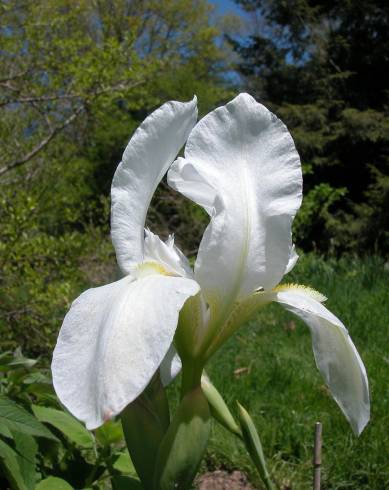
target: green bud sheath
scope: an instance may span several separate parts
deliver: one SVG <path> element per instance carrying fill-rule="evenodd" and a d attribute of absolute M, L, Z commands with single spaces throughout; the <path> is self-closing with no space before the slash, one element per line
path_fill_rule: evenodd
<path fill-rule="evenodd" d="M 241 431 L 228 407 L 225 402 L 221 395 L 216 388 L 209 379 L 207 375 L 203 374 L 201 378 L 201 383 L 202 389 L 209 403 L 212 416 L 222 425 L 228 430 L 239 437 L 241 437 Z"/>
<path fill-rule="evenodd" d="M 238 408 L 239 420 L 242 431 L 243 441 L 248 452 L 267 490 L 275 490 L 275 485 L 271 482 L 269 473 L 266 464 L 261 442 L 253 421 L 252 420 L 248 412 L 237 401 Z"/>
<path fill-rule="evenodd" d="M 174 418 L 159 448 L 155 473 L 154 490 L 185 490 L 189 489 L 198 469 L 207 446 L 210 430 L 210 412 L 208 403 L 200 387 L 197 387 L 185 394 Z"/>
<path fill-rule="evenodd" d="M 133 402 L 126 407 L 121 414 L 121 419 L 126 442 L 132 461 L 145 489 L 152 490 L 154 477 L 153 470 L 156 463 L 158 448 L 169 426 L 169 410 L 168 403 L 165 391 L 160 380 L 159 372 L 157 372 L 145 391 Z"/>

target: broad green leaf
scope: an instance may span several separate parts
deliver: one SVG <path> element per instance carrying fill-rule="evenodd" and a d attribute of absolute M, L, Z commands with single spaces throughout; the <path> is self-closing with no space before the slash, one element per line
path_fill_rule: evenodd
<path fill-rule="evenodd" d="M 55 441 L 59 441 L 52 433 L 31 414 L 8 398 L 0 394 L 0 424 L 7 426 L 11 430 L 17 431 L 35 436 L 48 438 Z"/>
<path fill-rule="evenodd" d="M 119 475 L 121 476 L 114 476 L 112 479 L 112 489 L 115 490 L 143 490 L 143 486 L 141 484 L 139 480 L 131 477 L 125 476 Z"/>
<path fill-rule="evenodd" d="M 83 448 L 92 448 L 94 445 L 94 438 L 91 432 L 90 432 L 79 422 L 72 416 L 65 412 L 56 409 L 44 407 L 36 405 L 32 405 L 32 409 L 39 421 L 47 423 L 53 426 L 63 433 L 70 440 Z"/>
<path fill-rule="evenodd" d="M 21 475 L 28 489 L 34 490 L 37 477 L 36 470 L 36 457 L 38 450 L 38 446 L 35 440 L 31 435 L 15 431 L 13 431 L 13 436 L 15 448 L 15 454 L 16 452 Z"/>
<path fill-rule="evenodd" d="M 0 421 L 0 435 L 7 438 L 13 439 L 13 436 L 8 426 L 2 421 Z"/>
<path fill-rule="evenodd" d="M 210 430 L 211 421 L 209 405 L 200 387 L 198 387 L 184 396 L 159 448 L 155 472 L 154 489 L 163 490 L 188 490 L 196 474 L 207 446 Z"/>
<path fill-rule="evenodd" d="M 12 490 L 29 490 L 24 481 L 21 473 L 21 469 L 19 465 L 18 456 L 16 452 L 8 445 L 0 439 L 0 463 L 9 482 L 11 486 Z"/>
<path fill-rule="evenodd" d="M 73 490 L 73 487 L 68 483 L 64 480 L 60 478 L 51 476 L 43 480 L 36 485 L 35 490 Z"/>
<path fill-rule="evenodd" d="M 126 451 L 121 453 L 120 453 L 113 465 L 113 468 L 121 473 L 127 474 L 130 475 L 137 476 L 137 474 L 134 466 L 128 452 Z"/>
<path fill-rule="evenodd" d="M 28 374 L 28 375 L 24 377 L 23 382 L 23 383 L 28 384 L 36 383 L 36 384 L 40 383 L 45 384 L 50 384 L 51 386 L 51 381 L 49 377 L 43 373 L 39 371 L 34 372 Z"/>
<path fill-rule="evenodd" d="M 52 405 L 52 402 L 57 403 L 58 399 L 54 394 L 52 385 L 44 383 L 32 383 L 27 385 L 25 392 L 29 394 L 32 394 L 42 402 L 46 404 L 46 400 L 48 405 Z"/>
<path fill-rule="evenodd" d="M 243 441 L 250 456 L 262 480 L 265 485 L 267 490 L 275 490 L 275 487 L 271 480 L 266 464 L 261 442 L 254 424 L 248 412 L 237 401 L 238 408 L 239 420 L 242 431 Z"/>
<path fill-rule="evenodd" d="M 142 394 L 133 402 L 128 405 L 121 413 L 121 420 L 128 450 L 137 472 L 145 488 L 148 489 L 152 488 L 154 479 L 153 470 L 154 469 L 159 446 L 169 426 L 169 410 L 167 398 L 158 373 L 153 379 Z"/>
<path fill-rule="evenodd" d="M 109 420 L 96 430 L 95 435 L 99 443 L 103 445 L 103 446 L 107 446 L 111 444 L 115 444 L 123 440 L 124 436 L 122 426 L 119 421 Z"/>

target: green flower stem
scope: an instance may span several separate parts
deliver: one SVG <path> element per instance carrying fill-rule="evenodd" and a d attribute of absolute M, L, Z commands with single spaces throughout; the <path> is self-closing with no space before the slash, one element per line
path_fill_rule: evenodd
<path fill-rule="evenodd" d="M 181 393 L 181 399 L 183 399 L 185 395 L 201 386 L 201 378 L 203 371 L 203 363 L 194 361 L 190 362 L 183 362 L 182 372 Z"/>
<path fill-rule="evenodd" d="M 108 461 L 109 453 L 109 448 L 107 451 L 107 448 L 103 448 L 96 460 L 90 473 L 86 479 L 85 482 L 85 487 L 89 487 L 96 480 L 96 476 L 98 472 L 100 465 L 103 461 Z M 108 464 L 107 465 L 108 469 L 111 475 L 111 473 L 110 468 Z"/>
<path fill-rule="evenodd" d="M 153 490 L 189 490 L 195 477 L 207 446 L 210 431 L 211 417 L 208 403 L 200 386 L 192 389 L 185 394 L 171 423 L 159 447 L 155 473 Z"/>

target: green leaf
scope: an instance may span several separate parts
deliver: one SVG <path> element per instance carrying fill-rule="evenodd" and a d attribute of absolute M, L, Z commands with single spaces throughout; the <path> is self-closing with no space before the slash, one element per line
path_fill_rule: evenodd
<path fill-rule="evenodd" d="M 8 445 L 0 439 L 0 462 L 5 474 L 8 479 L 12 489 L 15 490 L 29 490 L 24 481 L 22 476 L 17 453 Z"/>
<path fill-rule="evenodd" d="M 4 362 L 8 364 L 12 358 L 12 352 L 10 351 L 5 351 L 1 353 L 0 354 L 0 365 L 4 364 L 2 363 Z"/>
<path fill-rule="evenodd" d="M 13 439 L 13 436 L 8 426 L 2 421 L 0 421 L 0 435 L 7 438 Z"/>
<path fill-rule="evenodd" d="M 34 490 L 37 477 L 36 470 L 36 457 L 38 450 L 38 446 L 34 438 L 30 435 L 19 432 L 13 431 L 14 444 L 21 475 L 28 489 Z"/>
<path fill-rule="evenodd" d="M 72 416 L 65 412 L 56 409 L 44 407 L 36 405 L 32 405 L 32 409 L 39 421 L 48 423 L 56 428 L 60 431 L 70 440 L 83 448 L 90 448 L 94 447 L 94 438 L 91 432 L 90 432 L 79 422 Z"/>
<path fill-rule="evenodd" d="M 43 480 L 36 485 L 35 490 L 73 490 L 73 487 L 68 483 L 64 480 L 60 478 L 51 476 Z"/>
<path fill-rule="evenodd" d="M 58 442 L 58 439 L 42 424 L 31 414 L 8 398 L 0 394 L 0 425 L 5 425 L 8 429 L 39 437 L 44 437 Z"/>
<path fill-rule="evenodd" d="M 35 398 L 39 399 L 39 401 L 46 403 L 46 401 L 49 406 L 52 402 L 57 403 L 58 399 L 54 394 L 52 385 L 45 383 L 33 383 L 27 384 L 27 388 L 24 391 L 28 394 L 33 394 Z"/>
<path fill-rule="evenodd" d="M 38 371 L 30 373 L 28 375 L 24 377 L 23 382 L 23 383 L 28 384 L 36 383 L 37 384 L 46 384 L 51 385 L 51 381 L 49 377 L 42 372 Z"/>
<path fill-rule="evenodd" d="M 266 464 L 262 446 L 260 439 L 254 424 L 248 412 L 237 402 L 238 407 L 239 421 L 241 426 L 243 439 L 247 450 L 267 490 L 275 490 L 275 487 L 271 480 Z"/>
<path fill-rule="evenodd" d="M 18 366 L 20 365 L 26 368 L 30 368 L 36 364 L 38 360 L 28 358 L 23 355 L 20 347 L 18 347 L 15 351 L 13 356 L 13 360 L 9 363 L 9 365 L 14 366 Z"/>
<path fill-rule="evenodd" d="M 126 451 L 119 454 L 113 465 L 113 468 L 121 473 L 128 474 L 128 475 L 137 476 L 137 474 L 135 468 L 128 452 L 129 451 Z"/>
<path fill-rule="evenodd" d="M 153 474 L 159 446 L 169 426 L 169 409 L 166 394 L 161 382 L 158 372 L 142 394 L 133 402 L 128 405 L 121 413 L 121 420 L 128 450 L 134 465 L 143 485 L 147 489 L 152 489 L 154 476 Z"/>
<path fill-rule="evenodd" d="M 115 444 L 123 440 L 124 436 L 122 426 L 119 421 L 109 420 L 106 422 L 96 430 L 95 435 L 98 442 L 104 446 L 108 446 L 111 444 Z"/>
<path fill-rule="evenodd" d="M 143 487 L 138 479 L 126 476 L 123 476 L 119 475 L 121 476 L 114 476 L 112 479 L 112 489 L 115 490 L 143 490 Z"/>
<path fill-rule="evenodd" d="M 9 364 L 13 359 L 12 352 L 10 351 L 6 351 L 0 354 L 0 372 L 5 371 L 6 371 L 11 368 L 9 368 Z"/>
<path fill-rule="evenodd" d="M 196 474 L 207 446 L 210 430 L 210 411 L 208 403 L 200 387 L 198 387 L 185 395 L 180 404 L 176 414 L 159 448 L 154 481 L 154 489 L 163 490 L 188 490 Z"/>

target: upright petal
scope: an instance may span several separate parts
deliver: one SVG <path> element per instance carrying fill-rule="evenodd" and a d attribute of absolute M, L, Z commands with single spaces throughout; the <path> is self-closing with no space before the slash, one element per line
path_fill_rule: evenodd
<path fill-rule="evenodd" d="M 187 141 L 184 160 L 180 159 L 173 164 L 168 177 L 170 185 L 205 208 L 211 216 L 211 221 L 202 239 L 195 267 L 195 279 L 200 283 L 208 302 L 215 307 L 223 307 L 261 287 L 271 289 L 281 280 L 288 263 L 292 247 L 291 236 L 291 222 L 301 202 L 302 180 L 300 161 L 291 136 L 282 122 L 264 107 L 247 94 L 241 94 L 225 106 L 219 108 L 203 118 L 192 131 Z"/>
<path fill-rule="evenodd" d="M 112 204 L 111 213 L 111 234 L 120 268 L 126 274 L 130 273 L 132 264 L 142 261 L 143 255 L 144 227 L 147 211 L 154 191 L 185 142 L 196 121 L 197 115 L 196 97 L 191 102 L 183 103 L 173 101 L 165 104 L 148 116 L 135 132 L 125 150 L 122 160 L 115 173 L 112 184 L 111 193 Z"/>
<path fill-rule="evenodd" d="M 336 317 L 317 300 L 319 293 L 313 292 L 308 288 L 293 285 L 289 288 L 282 286 L 276 289 L 273 299 L 281 304 L 288 310 L 300 317 L 309 326 L 312 336 L 312 343 L 316 364 L 330 389 L 334 398 L 350 423 L 355 433 L 359 435 L 369 421 L 370 409 L 368 381 L 364 365 L 346 329 L 340 320 Z"/>
<path fill-rule="evenodd" d="M 164 358 L 172 343 L 177 324 L 179 312 L 187 298 L 197 293 L 199 288 L 196 282 L 190 279 L 158 275 L 152 275 L 133 281 L 130 276 L 108 285 L 86 291 L 74 302 L 64 320 L 53 356 L 52 369 L 54 386 L 59 398 L 72 414 L 84 422 L 89 429 L 97 428 L 107 419 L 121 412 L 125 406 L 137 397 L 144 389 Z"/>

